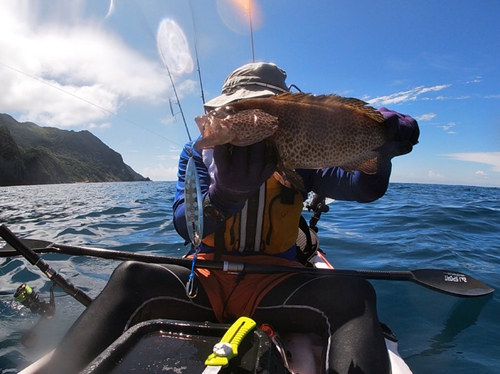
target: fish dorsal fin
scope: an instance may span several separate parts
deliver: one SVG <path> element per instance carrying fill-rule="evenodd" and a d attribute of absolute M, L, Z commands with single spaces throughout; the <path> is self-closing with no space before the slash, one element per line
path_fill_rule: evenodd
<path fill-rule="evenodd" d="M 381 123 L 385 120 L 382 114 L 362 100 L 355 98 L 348 98 L 333 94 L 323 95 L 315 95 L 307 93 L 294 93 L 288 92 L 282 94 L 276 95 L 269 98 L 273 100 L 293 102 L 305 104 L 305 105 L 335 107 L 342 105 L 347 106 L 362 113 L 377 122 Z"/>

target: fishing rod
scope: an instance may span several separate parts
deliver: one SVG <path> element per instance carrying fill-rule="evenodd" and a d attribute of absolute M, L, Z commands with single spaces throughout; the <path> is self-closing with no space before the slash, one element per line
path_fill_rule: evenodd
<path fill-rule="evenodd" d="M 26 258 L 31 264 L 36 266 L 53 282 L 64 290 L 68 294 L 85 306 L 91 305 L 92 299 L 82 291 L 69 282 L 65 279 L 53 269 L 34 251 L 26 244 L 17 237 L 6 225 L 2 224 L 0 227 L 0 236 L 12 247 Z"/>
<path fill-rule="evenodd" d="M 86 307 L 90 305 L 92 300 L 89 296 L 69 282 L 48 265 L 40 256 L 14 234 L 3 224 L 0 227 L 0 236 L 20 254 L 22 254 L 31 264 L 36 266 L 53 282 L 50 288 L 50 298 L 48 302 L 41 299 L 37 293 L 30 286 L 25 283 L 21 284 L 17 289 L 14 295 L 15 300 L 30 310 L 32 313 L 40 315 L 41 318 L 29 330 L 25 331 L 21 334 L 21 343 L 26 347 L 32 347 L 36 345 L 39 339 L 36 331 L 39 325 L 44 321 L 50 319 L 55 315 L 56 307 L 54 293 L 54 288 L 56 285 L 62 288 L 66 293 L 74 298 Z"/>
<path fill-rule="evenodd" d="M 184 114 L 177 92 L 171 73 L 167 63 L 164 60 L 164 64 L 171 83 L 176 100 L 176 104 L 178 105 L 183 122 L 190 142 L 191 141 L 192 141 L 190 133 L 187 124 Z M 161 50 L 160 52 L 161 57 L 162 55 L 162 59 L 164 59 L 164 55 L 163 54 Z"/>
<path fill-rule="evenodd" d="M 271 273 L 305 273 L 319 276 L 323 275 L 360 277 L 366 279 L 396 281 L 408 281 L 445 294 L 461 297 L 475 297 L 484 296 L 494 292 L 493 288 L 470 276 L 457 271 L 437 269 L 419 269 L 407 271 L 348 270 L 338 269 L 325 269 L 304 267 L 260 265 L 235 262 L 202 260 L 195 263 L 194 268 L 217 270 L 229 272 L 270 274 Z M 192 259 L 136 253 L 115 250 L 60 244 L 35 239 L 18 239 L 36 253 L 56 253 L 68 255 L 97 257 L 106 259 L 124 261 L 128 260 L 160 264 L 172 264 L 190 268 L 194 265 Z M 7 245 L 0 249 L 0 257 L 7 257 L 19 255 L 17 251 Z"/>
<path fill-rule="evenodd" d="M 253 29 L 252 14 L 251 10 L 252 6 L 252 0 L 248 0 L 248 10 L 249 18 L 250 30 L 251 42 L 252 58 L 252 62 L 255 62 L 254 48 Z"/>

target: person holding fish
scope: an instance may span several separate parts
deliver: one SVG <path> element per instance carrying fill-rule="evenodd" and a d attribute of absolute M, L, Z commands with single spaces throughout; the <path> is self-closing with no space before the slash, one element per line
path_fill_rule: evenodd
<path fill-rule="evenodd" d="M 201 131 L 200 138 L 186 146 L 180 157 L 177 190 L 174 203 L 174 224 L 179 234 L 189 242 L 184 214 L 184 181 L 187 162 L 190 156 L 195 160 L 203 197 L 204 229 L 199 258 L 288 266 L 298 266 L 296 245 L 303 203 L 310 191 L 327 198 L 368 203 L 382 197 L 388 188 L 392 158 L 410 152 L 418 142 L 419 128 L 414 118 L 383 108 L 376 110 L 359 100 L 330 95 L 315 96 L 289 92 L 285 71 L 272 63 L 251 63 L 238 68 L 225 79 L 221 95 L 204 104 L 209 113 L 195 119 Z M 367 280 L 344 277 L 319 277 L 303 274 L 230 274 L 220 271 L 197 270 L 198 294 L 208 299 L 218 321 L 229 322 L 242 315 L 270 324 L 278 331 L 315 332 L 324 339 L 326 348 L 323 372 L 348 373 L 357 368 L 364 373 L 390 373 L 390 365 L 375 305 L 375 292 Z"/>
<path fill-rule="evenodd" d="M 303 203 L 309 191 L 332 199 L 369 203 L 382 197 L 388 188 L 392 158 L 410 152 L 418 142 L 419 128 L 414 118 L 383 108 L 375 110 L 360 100 L 328 95 L 316 96 L 288 91 L 285 71 L 272 63 L 251 63 L 238 68 L 226 78 L 221 95 L 206 103 L 207 114 L 196 119 L 201 132 L 199 139 L 186 145 L 180 156 L 173 222 L 178 233 L 189 243 L 191 238 L 186 222 L 184 190 L 188 160 L 194 161 L 201 191 L 203 210 L 203 230 L 196 254 L 198 260 L 218 260 L 267 265 L 300 266 L 296 242 L 298 237 L 312 233 L 299 231 Z M 115 269 L 106 287 L 75 323 L 54 354 L 49 373 L 74 373 L 82 369 L 129 327 L 142 320 L 160 318 L 231 323 L 241 316 L 249 316 L 259 324 L 267 323 L 277 331 L 318 334 L 324 345 L 321 373 L 391 373 L 391 366 L 376 308 L 376 294 L 370 282 L 358 277 L 319 276 L 289 272 L 276 274 L 228 273 L 221 270 L 194 269 L 195 277 L 189 269 L 180 266 L 124 262 Z M 186 284 L 193 279 L 193 293 L 186 292 Z"/>

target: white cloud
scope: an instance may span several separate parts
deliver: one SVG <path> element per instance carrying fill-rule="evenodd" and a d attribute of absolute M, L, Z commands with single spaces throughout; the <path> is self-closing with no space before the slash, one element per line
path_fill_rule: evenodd
<path fill-rule="evenodd" d="M 447 125 L 440 126 L 438 127 L 442 127 L 444 131 L 448 132 L 447 133 L 453 134 L 457 133 L 454 131 L 450 131 L 450 129 L 454 127 L 455 125 L 456 127 L 456 123 L 452 122 L 451 122 Z"/>
<path fill-rule="evenodd" d="M 32 121 L 42 125 L 65 127 L 100 122 L 117 112 L 126 101 L 135 100 L 154 102 L 164 101 L 171 90 L 170 82 L 166 78 L 166 72 L 159 60 L 150 60 L 131 48 L 117 35 L 95 19 L 85 13 L 85 1 L 73 1 L 67 6 L 64 1 L 54 4 L 44 3 L 43 10 L 35 1 L 0 1 L 0 84 L 2 91 L 0 106 L 4 112 L 21 113 L 21 121 Z M 179 95 L 192 90 L 195 83 L 189 80 L 187 83 L 179 82 Z"/>
<path fill-rule="evenodd" d="M 108 122 L 106 122 L 99 124 L 91 123 L 86 126 L 88 130 L 101 129 L 108 129 L 112 127 L 112 124 Z"/>
<path fill-rule="evenodd" d="M 475 172 L 475 175 L 480 176 L 488 177 L 488 174 L 485 172 L 481 170 L 479 170 Z"/>
<path fill-rule="evenodd" d="M 433 181 L 444 181 L 446 178 L 444 176 L 429 170 L 428 175 L 428 179 L 429 179 Z"/>
<path fill-rule="evenodd" d="M 140 174 L 151 179 L 155 181 L 172 181 L 177 180 L 177 171 L 178 171 L 177 167 L 166 167 L 159 163 L 156 168 L 148 167 L 141 170 Z"/>
<path fill-rule="evenodd" d="M 420 100 L 430 99 L 427 97 L 421 98 L 420 96 L 430 92 L 440 91 L 451 86 L 450 83 L 446 85 L 440 85 L 429 87 L 422 86 L 416 87 L 410 90 L 398 92 L 390 95 L 382 96 L 367 100 L 371 105 L 389 105 L 398 104 L 410 101 L 415 101 L 420 98 Z"/>
<path fill-rule="evenodd" d="M 467 83 L 478 83 L 482 82 L 482 76 L 476 76 L 475 78 L 466 82 Z"/>
<path fill-rule="evenodd" d="M 445 154 L 444 156 L 448 157 L 455 160 L 473 162 L 485 164 L 492 166 L 492 171 L 500 172 L 500 152 L 479 152 L 475 153 L 463 153 Z"/>
<path fill-rule="evenodd" d="M 414 118 L 418 121 L 429 121 L 435 118 L 436 114 L 434 113 L 428 113 Z"/>

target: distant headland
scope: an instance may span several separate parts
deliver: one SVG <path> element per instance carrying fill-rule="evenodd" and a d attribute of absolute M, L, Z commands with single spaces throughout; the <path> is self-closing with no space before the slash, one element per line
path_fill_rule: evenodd
<path fill-rule="evenodd" d="M 44 184 L 104 182 L 133 181 L 150 181 L 150 179 L 139 174 L 123 162 L 122 156 L 110 148 L 90 132 L 85 130 L 76 132 L 49 127 L 42 127 L 30 122 L 20 123 L 9 115 L 0 113 L 0 186 Z"/>

